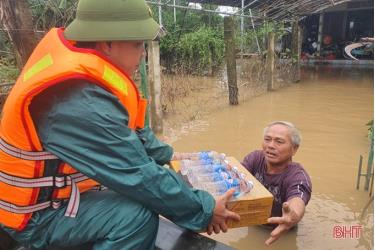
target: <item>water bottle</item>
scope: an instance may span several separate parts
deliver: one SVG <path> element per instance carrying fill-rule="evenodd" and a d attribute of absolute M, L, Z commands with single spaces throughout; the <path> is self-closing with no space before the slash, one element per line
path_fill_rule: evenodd
<path fill-rule="evenodd" d="M 222 153 L 219 153 L 215 151 L 199 151 L 201 152 L 185 153 L 183 155 L 184 159 L 198 160 L 205 159 L 219 160 L 223 161 L 225 159 L 226 155 Z"/>
<path fill-rule="evenodd" d="M 194 160 L 184 159 L 186 160 L 181 160 L 181 165 L 180 170 L 182 175 L 186 175 L 189 170 L 190 169 L 194 168 L 198 168 L 198 167 L 212 164 L 212 161 L 209 159 Z"/>
<path fill-rule="evenodd" d="M 195 165 L 188 167 L 185 164 L 183 170 L 181 167 L 181 173 L 182 175 L 186 175 L 190 172 L 196 175 L 205 174 L 217 172 L 218 173 L 226 171 L 226 167 L 222 165 L 218 164 L 206 164 L 202 165 Z"/>
<path fill-rule="evenodd" d="M 189 181 L 192 180 L 194 181 L 192 182 L 196 182 L 205 183 L 214 182 L 223 180 L 223 178 L 221 174 L 216 172 L 211 173 L 199 174 L 195 174 L 192 172 L 188 172 L 188 176 L 187 174 Z"/>
<path fill-rule="evenodd" d="M 222 180 L 223 181 L 218 181 L 214 182 L 204 183 L 205 184 L 201 185 L 201 189 L 202 189 L 208 192 L 212 195 L 215 196 L 219 196 L 224 194 L 229 188 L 229 187 L 226 181 Z"/>
<path fill-rule="evenodd" d="M 253 183 L 251 181 L 247 181 L 242 179 L 229 179 L 227 180 L 222 180 L 214 182 L 205 183 L 202 185 L 200 185 L 200 189 L 202 189 L 208 192 L 214 196 L 219 196 L 223 194 L 229 190 L 229 189 L 233 188 L 235 191 L 233 195 L 237 198 L 244 194 L 249 192 L 253 187 Z"/>
<path fill-rule="evenodd" d="M 226 156 L 224 153 L 219 153 L 215 151 L 207 151 L 206 153 L 208 156 L 209 157 L 213 159 L 217 159 L 223 161 L 225 160 Z"/>
<path fill-rule="evenodd" d="M 230 183 L 230 188 L 234 188 L 235 190 L 234 196 L 237 198 L 242 195 L 246 193 L 250 192 L 253 187 L 253 183 L 252 181 L 248 181 L 244 179 L 232 179 L 227 181 Z"/>

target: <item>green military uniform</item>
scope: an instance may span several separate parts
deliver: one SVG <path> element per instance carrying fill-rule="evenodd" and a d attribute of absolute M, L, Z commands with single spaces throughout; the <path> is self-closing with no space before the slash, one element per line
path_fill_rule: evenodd
<path fill-rule="evenodd" d="M 135 132 L 127 127 L 128 114 L 116 97 L 96 85 L 75 81 L 77 82 L 63 83 L 49 89 L 35 99 L 31 106 L 31 112 L 44 148 L 58 156 L 61 160 L 68 163 L 81 172 L 108 187 L 109 191 L 96 192 L 92 191 L 82 194 L 77 218 L 64 217 L 66 205 L 56 210 L 48 209 L 35 213 L 24 231 L 17 233 L 11 230 L 6 230 L 17 240 L 30 247 L 43 248 L 48 245 L 67 246 L 78 245 L 88 241 L 95 242 L 94 249 L 152 249 L 158 226 L 158 213 L 181 226 L 193 230 L 205 229 L 211 218 L 215 203 L 213 197 L 204 191 L 189 189 L 174 172 L 161 166 L 169 161 L 172 155 L 172 148 L 158 140 L 148 127 Z M 51 172 L 58 164 L 51 161 L 47 169 Z M 45 192 L 41 199 L 47 199 L 51 193 Z"/>
<path fill-rule="evenodd" d="M 80 172 L 106 186 L 110 190 L 99 192 L 91 191 L 81 194 L 79 208 L 76 218 L 65 217 L 66 204 L 57 209 L 50 208 L 35 212 L 24 230 L 20 232 L 5 228 L 15 239 L 28 247 L 42 249 L 49 245 L 60 246 L 73 246 L 88 242 L 93 242 L 93 249 L 113 250 L 118 249 L 153 249 L 158 226 L 158 214 L 162 215 L 180 226 L 193 230 L 204 230 L 210 222 L 215 205 L 213 197 L 206 192 L 189 188 L 174 172 L 161 166 L 171 159 L 173 152 L 171 147 L 159 141 L 148 127 L 133 132 L 127 125 L 129 117 L 127 111 L 115 96 L 96 85 L 80 80 L 56 84 L 35 97 L 30 106 L 32 117 L 44 149 L 51 152 Z M 79 0 L 76 18 L 66 29 L 64 34 L 67 39 L 77 41 L 107 41 L 150 40 L 158 36 L 160 26 L 153 20 L 144 0 Z M 52 160 L 47 162 L 45 169 L 46 176 L 55 174 L 60 161 Z M 42 202 L 50 199 L 52 192 L 51 188 L 43 188 L 38 199 Z"/>

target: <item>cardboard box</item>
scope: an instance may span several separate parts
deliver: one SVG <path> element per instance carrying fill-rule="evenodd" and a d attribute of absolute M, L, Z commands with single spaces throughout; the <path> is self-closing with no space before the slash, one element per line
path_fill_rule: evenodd
<path fill-rule="evenodd" d="M 247 180 L 251 180 L 254 184 L 253 189 L 248 193 L 230 201 L 227 205 L 228 209 L 237 213 L 241 216 L 241 220 L 239 222 L 229 221 L 228 223 L 228 227 L 233 228 L 254 225 L 266 224 L 267 220 L 270 216 L 273 202 L 273 195 L 243 166 L 242 166 L 240 162 L 233 157 L 227 157 L 228 162 L 232 166 L 236 166 L 240 172 L 245 174 Z M 176 172 L 180 171 L 180 161 L 172 161 L 171 166 Z"/>

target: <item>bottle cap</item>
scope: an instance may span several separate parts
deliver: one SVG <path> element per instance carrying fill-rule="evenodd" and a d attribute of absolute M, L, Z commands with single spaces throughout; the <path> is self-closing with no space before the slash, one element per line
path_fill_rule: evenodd
<path fill-rule="evenodd" d="M 239 186 L 239 182 L 238 179 L 232 179 L 232 187 L 236 187 Z"/>
<path fill-rule="evenodd" d="M 214 174 L 213 177 L 213 181 L 215 182 L 224 180 L 223 179 L 223 177 L 222 176 L 218 174 Z"/>
<path fill-rule="evenodd" d="M 221 165 L 223 164 L 219 164 L 215 163 L 217 164 L 213 164 L 213 168 L 215 172 L 221 172 L 226 170 L 225 166 Z"/>
<path fill-rule="evenodd" d="M 248 185 L 250 190 L 254 187 L 254 183 L 253 182 L 249 180 L 248 183 Z"/>

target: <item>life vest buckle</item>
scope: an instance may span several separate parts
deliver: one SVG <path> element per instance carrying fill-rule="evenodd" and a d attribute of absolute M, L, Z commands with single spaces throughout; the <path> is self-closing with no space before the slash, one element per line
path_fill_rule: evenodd
<path fill-rule="evenodd" d="M 52 199 L 50 204 L 50 208 L 51 207 L 54 209 L 58 209 L 61 205 L 63 201 L 64 200 L 58 199 Z"/>
<path fill-rule="evenodd" d="M 57 188 L 63 188 L 67 186 L 68 185 L 67 176 L 62 174 L 58 174 L 58 175 L 53 176 L 53 186 Z"/>

